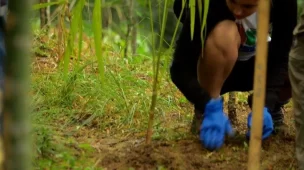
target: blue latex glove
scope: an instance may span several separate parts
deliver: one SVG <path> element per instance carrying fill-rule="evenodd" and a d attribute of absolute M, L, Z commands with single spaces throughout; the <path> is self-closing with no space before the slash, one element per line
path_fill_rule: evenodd
<path fill-rule="evenodd" d="M 205 147 L 210 150 L 215 150 L 220 148 L 224 143 L 225 137 L 228 133 L 228 135 L 233 135 L 234 133 L 232 127 L 228 118 L 223 111 L 223 102 L 221 98 L 219 99 L 214 99 L 209 102 L 206 106 L 204 114 L 204 119 L 203 119 L 201 128 L 200 133 L 200 139 Z"/>
<path fill-rule="evenodd" d="M 262 140 L 263 140 L 267 139 L 272 133 L 274 129 L 273 122 L 272 118 L 267 108 L 265 107 L 264 106 L 263 117 L 263 123 Z M 248 116 L 247 121 L 248 132 L 247 132 L 246 136 L 249 140 L 250 136 L 250 131 L 252 124 L 252 111 Z"/>

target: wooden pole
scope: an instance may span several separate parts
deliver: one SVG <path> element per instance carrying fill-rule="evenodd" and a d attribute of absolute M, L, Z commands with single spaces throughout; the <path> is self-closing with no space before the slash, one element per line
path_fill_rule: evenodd
<path fill-rule="evenodd" d="M 258 9 L 257 46 L 257 51 L 255 60 L 254 85 L 253 105 L 252 124 L 250 137 L 249 150 L 248 166 L 248 170 L 260 170 L 260 158 L 261 148 L 262 134 L 263 114 L 263 110 L 265 102 L 265 92 L 266 78 L 267 60 L 268 46 L 267 39 L 269 27 L 269 22 L 270 0 L 259 0 Z"/>

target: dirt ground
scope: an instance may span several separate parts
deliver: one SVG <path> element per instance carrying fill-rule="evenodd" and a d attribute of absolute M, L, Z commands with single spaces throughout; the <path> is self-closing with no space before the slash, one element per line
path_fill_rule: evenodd
<path fill-rule="evenodd" d="M 130 136 L 124 139 L 120 137 L 119 138 L 109 137 L 104 137 L 93 134 L 79 135 L 79 140 L 86 139 L 90 136 L 95 136 L 93 141 L 91 141 L 92 146 L 96 149 L 95 155 L 97 155 L 96 162 L 96 166 L 111 170 L 140 169 L 138 170 L 155 169 L 159 169 L 164 168 L 172 170 L 203 170 L 214 169 L 219 170 L 223 169 L 228 170 L 245 170 L 247 166 L 249 141 L 247 141 L 244 135 L 244 126 L 236 125 L 234 127 L 238 130 L 239 134 L 232 138 L 226 140 L 225 145 L 218 151 L 214 152 L 210 152 L 202 147 L 196 136 L 190 136 L 181 140 L 173 141 L 153 141 L 150 146 L 145 145 L 145 140 L 144 136 L 137 138 Z M 269 170 L 282 170 L 295 169 L 296 165 L 296 162 L 294 158 L 294 130 L 292 126 L 292 115 L 288 109 L 285 117 L 286 123 L 290 125 L 289 134 L 283 135 L 284 134 L 275 135 L 263 142 L 262 147 L 261 163 L 262 169 Z M 239 116 L 239 124 L 245 125 L 244 116 Z M 91 131 L 90 133 L 95 133 Z"/>
<path fill-rule="evenodd" d="M 240 169 L 246 169 L 247 161 L 247 155 L 248 147 L 245 147 L 243 143 L 245 139 L 233 140 L 227 141 L 225 146 L 219 152 L 210 152 L 204 149 L 196 139 L 187 139 L 173 142 L 153 142 L 152 146 L 146 146 L 139 140 L 117 143 L 117 140 L 113 143 L 108 143 L 108 146 L 101 144 L 100 151 L 101 155 L 99 165 L 108 169 L 128 169 L 131 167 L 135 169 L 156 169 L 161 166 L 167 169 L 187 169 L 191 170 L 198 169 L 227 169 L 231 170 Z M 280 139 L 276 138 L 277 139 L 272 139 L 264 143 L 262 155 L 262 168 L 265 169 L 283 169 L 281 170 L 289 169 L 295 166 L 295 162 L 293 158 L 293 149 L 294 141 L 290 138 L 284 138 Z M 109 141 L 101 140 L 105 143 Z"/>

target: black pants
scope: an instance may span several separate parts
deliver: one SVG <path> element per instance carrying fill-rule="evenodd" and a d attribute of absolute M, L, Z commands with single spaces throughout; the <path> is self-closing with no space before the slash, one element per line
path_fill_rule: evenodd
<path fill-rule="evenodd" d="M 246 61 L 237 61 L 229 76 L 227 78 L 223 85 L 221 92 L 221 95 L 226 93 L 235 91 L 244 92 L 253 90 L 254 74 L 254 66 L 255 60 L 254 55 L 253 57 Z"/>

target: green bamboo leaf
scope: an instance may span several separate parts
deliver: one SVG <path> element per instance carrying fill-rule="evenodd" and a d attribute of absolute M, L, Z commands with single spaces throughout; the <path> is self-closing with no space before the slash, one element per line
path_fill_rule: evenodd
<path fill-rule="evenodd" d="M 95 0 L 93 12 L 93 28 L 95 44 L 95 50 L 98 63 L 99 70 L 100 74 L 101 82 L 103 82 L 104 78 L 104 63 L 102 57 L 101 45 L 102 33 L 102 20 L 101 15 L 102 9 L 101 0 Z"/>
<path fill-rule="evenodd" d="M 189 2 L 190 8 L 190 12 L 191 26 L 191 40 L 193 40 L 194 33 L 195 23 L 195 17 L 196 7 L 195 9 L 196 5 L 196 1 L 194 0 L 190 0 L 190 4 Z"/>
<path fill-rule="evenodd" d="M 72 12 L 71 26 L 69 35 L 66 49 L 64 55 L 64 74 L 65 78 L 67 78 L 68 68 L 70 61 L 70 57 L 73 50 L 75 37 L 76 37 L 77 31 L 79 31 L 79 24 L 82 22 L 79 20 L 82 20 L 82 12 L 85 2 L 85 0 L 79 0 L 76 5 Z M 80 48 L 79 50 L 81 50 Z"/>
<path fill-rule="evenodd" d="M 200 21 L 202 21 L 202 0 L 197 0 L 198 4 L 199 13 Z"/>
<path fill-rule="evenodd" d="M 78 49 L 78 59 L 79 61 L 81 57 L 82 47 L 83 42 L 82 44 L 82 42 L 83 38 L 82 40 L 83 32 L 83 20 L 82 15 L 79 15 L 79 29 L 78 27 L 79 31 L 79 35 L 78 46 L 79 51 Z M 81 0 L 80 2 L 81 10 L 84 8 L 85 2 L 85 0 Z M 83 11 L 79 12 L 81 13 Z"/>
<path fill-rule="evenodd" d="M 39 9 L 48 7 L 54 5 L 61 5 L 67 3 L 67 1 L 65 0 L 60 0 L 56 2 L 52 2 L 42 3 L 36 4 L 32 6 L 32 10 L 39 10 Z"/>
<path fill-rule="evenodd" d="M 206 26 L 207 17 L 209 9 L 209 6 L 210 0 L 204 0 L 204 10 L 203 21 L 201 29 L 201 34 L 202 44 L 204 47 L 204 40 L 206 33 L 206 29 L 204 29 Z M 205 30 L 204 34 L 203 35 L 203 30 Z"/>

